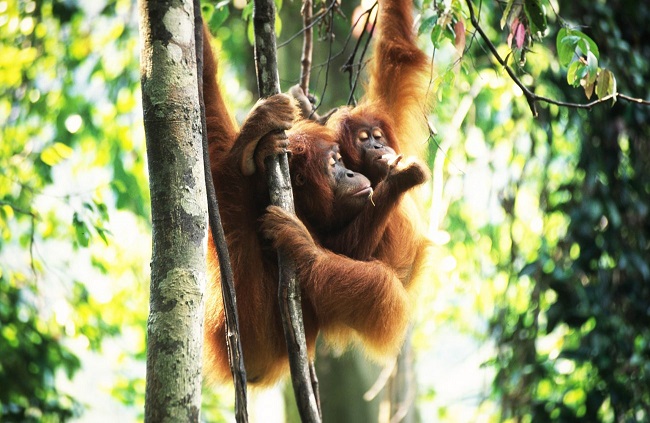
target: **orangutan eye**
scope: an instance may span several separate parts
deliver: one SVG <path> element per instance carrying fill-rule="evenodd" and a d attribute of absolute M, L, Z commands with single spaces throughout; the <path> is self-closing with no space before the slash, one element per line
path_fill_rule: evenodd
<path fill-rule="evenodd" d="M 370 137 L 368 132 L 364 130 L 359 133 L 359 138 L 361 141 L 365 141 L 366 140 Z"/>
<path fill-rule="evenodd" d="M 377 129 L 376 128 L 373 132 L 373 137 L 376 139 L 378 139 L 382 137 L 382 133 L 381 130 Z"/>
<path fill-rule="evenodd" d="M 328 165 L 331 167 L 335 167 L 336 162 L 335 158 L 330 156 L 329 160 L 328 161 Z"/>

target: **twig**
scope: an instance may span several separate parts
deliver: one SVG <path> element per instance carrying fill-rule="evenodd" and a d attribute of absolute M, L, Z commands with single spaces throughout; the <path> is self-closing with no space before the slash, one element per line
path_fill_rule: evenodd
<path fill-rule="evenodd" d="M 303 40 L 303 47 L 301 61 L 301 78 L 300 85 L 306 97 L 309 93 L 309 84 L 312 60 L 313 44 L 313 28 L 311 27 L 312 11 L 312 0 L 304 0 L 303 3 L 301 12 L 303 16 L 303 25 L 304 29 Z"/>
<path fill-rule="evenodd" d="M 373 10 L 378 6 L 378 2 L 376 2 L 358 18 L 354 25 L 355 26 L 358 24 L 364 14 L 367 15 L 364 24 L 363 30 L 350 56 L 342 68 L 343 71 L 350 71 L 350 93 L 347 104 L 349 105 L 354 103 L 354 93 L 361 73 L 363 60 L 376 26 L 376 16 L 369 34 L 368 35 L 359 59 L 359 65 L 356 74 L 353 74 L 354 64 L 354 60 L 360 45 L 366 28 L 370 20 Z"/>
<path fill-rule="evenodd" d="M 309 361 L 309 368 L 311 380 L 311 383 L 315 398 L 319 416 L 322 420 L 322 412 L 321 401 L 319 391 L 319 383 L 315 366 L 313 361 Z"/>
<path fill-rule="evenodd" d="M 212 177 L 209 155 L 203 84 L 203 50 L 205 41 L 203 37 L 203 22 L 201 14 L 200 1 L 194 0 L 195 22 L 195 37 L 199 102 L 201 111 L 202 143 L 209 223 L 212 238 L 216 248 L 219 262 L 226 328 L 226 340 L 228 351 L 228 355 L 235 391 L 235 406 L 236 422 L 243 423 L 248 422 L 247 405 L 247 381 L 240 335 L 234 279 L 229 254 L 221 221 L 215 189 Z"/>
<path fill-rule="evenodd" d="M 515 84 L 521 89 L 525 97 L 534 116 L 538 116 L 536 105 L 539 101 L 560 106 L 581 109 L 590 109 L 599 104 L 607 102 L 609 100 L 615 100 L 620 99 L 644 105 L 650 105 L 650 101 L 632 97 L 618 93 L 613 93 L 588 103 L 577 103 L 560 101 L 535 94 L 517 77 L 514 71 L 499 54 L 496 48 L 482 28 L 475 14 L 471 0 L 465 0 L 468 6 L 470 17 L 470 21 L 485 43 L 493 56 L 497 61 L 506 71 Z"/>
<path fill-rule="evenodd" d="M 349 43 L 352 36 L 352 31 L 349 32 L 345 40 L 341 49 L 338 53 L 333 54 L 334 35 L 332 25 L 333 17 L 337 10 L 338 0 L 328 0 L 329 4 L 324 13 L 320 14 L 318 19 L 323 19 L 327 13 L 330 15 L 327 28 L 327 34 L 325 37 L 329 40 L 328 52 L 328 56 L 325 62 L 319 64 L 313 67 L 318 68 L 320 73 L 325 68 L 324 85 L 318 98 L 318 103 L 313 108 L 314 112 L 318 110 L 322 103 L 325 96 L 328 83 L 330 70 L 332 61 L 342 55 Z M 313 26 L 315 20 L 311 22 Z M 356 20 L 358 22 L 360 18 Z M 345 64 L 343 68 L 345 70 Z"/>
<path fill-rule="evenodd" d="M 296 285 L 295 265 L 282 254 L 278 254 L 279 276 L 278 296 L 282 320 L 288 352 L 292 380 L 298 408 L 302 422 L 321 422 L 317 404 L 312 388 L 300 298 L 300 291 Z M 275 6 L 273 0 L 254 0 L 253 17 L 255 40 L 255 60 L 260 98 L 280 93 L 275 32 Z M 271 203 L 294 213 L 293 196 L 290 179 L 287 154 L 283 153 L 278 156 L 269 157 L 266 162 Z"/>
<path fill-rule="evenodd" d="M 305 96 L 309 96 L 309 83 L 311 70 L 313 49 L 312 7 L 313 8 L 312 0 L 303 0 L 301 13 L 303 16 L 303 26 L 304 30 L 302 55 L 301 62 L 301 78 L 300 85 Z M 313 361 L 309 361 L 309 371 L 313 394 L 315 399 L 319 417 L 322 418 L 317 376 Z M 312 115 L 316 112 L 312 103 L 312 111 Z"/>
<path fill-rule="evenodd" d="M 283 48 L 296 38 L 302 34 L 303 34 L 306 29 L 311 29 L 322 20 L 323 20 L 328 13 L 335 10 L 338 5 L 336 1 L 332 1 L 330 5 L 324 10 L 319 11 L 316 16 L 312 18 L 311 22 L 307 28 L 303 28 L 299 31 L 295 33 L 290 37 L 277 45 L 277 48 Z"/>
<path fill-rule="evenodd" d="M 644 105 L 650 105 L 650 101 L 638 98 L 634 98 L 623 94 L 617 93 L 617 98 L 618 98 L 631 102 L 633 102 Z"/>
<path fill-rule="evenodd" d="M 384 389 L 388 382 L 397 365 L 397 358 L 384 366 L 376 380 L 372 386 L 364 393 L 363 398 L 365 401 L 369 402 L 376 398 L 379 393 Z"/>

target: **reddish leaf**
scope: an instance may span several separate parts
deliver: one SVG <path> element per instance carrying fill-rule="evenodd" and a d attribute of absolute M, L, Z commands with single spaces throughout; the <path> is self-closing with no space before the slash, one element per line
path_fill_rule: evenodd
<path fill-rule="evenodd" d="M 512 48 L 512 41 L 514 37 L 514 34 L 516 29 L 519 24 L 519 20 L 515 17 L 510 25 L 510 32 L 507 39 L 507 44 L 509 48 Z"/>
<path fill-rule="evenodd" d="M 518 22 L 515 28 L 514 34 L 516 47 L 520 49 L 523 47 L 525 39 L 526 29 L 522 23 Z"/>

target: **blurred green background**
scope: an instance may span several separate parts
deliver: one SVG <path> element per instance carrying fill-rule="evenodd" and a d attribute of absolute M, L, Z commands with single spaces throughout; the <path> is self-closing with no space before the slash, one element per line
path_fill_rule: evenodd
<path fill-rule="evenodd" d="M 435 267 L 428 284 L 422 287 L 410 341 L 414 376 L 407 390 L 412 422 L 649 422 L 650 418 L 650 112 L 647 106 L 618 100 L 584 110 L 539 103 L 539 116 L 534 118 L 523 95 L 473 32 L 466 2 L 426 0 L 416 4 L 421 47 L 436 59 L 431 88 L 437 100 L 429 118 L 438 133 L 427 141 L 432 182 L 419 192 L 428 205 L 430 235 L 435 242 Z M 150 254 L 150 212 L 139 84 L 138 6 L 129 0 L 0 0 L 0 395 L 0 422 L 141 421 L 143 413 L 145 344 Z M 527 1 L 474 2 L 482 27 L 521 80 L 539 94 L 563 101 L 588 102 L 579 80 L 608 68 L 619 92 L 638 98 L 650 99 L 650 3 L 631 1 Z M 225 64 L 221 80 L 240 119 L 257 97 L 249 27 L 250 3 L 203 4 Z M 382 412 L 381 397 L 370 407 L 362 397 L 382 370 L 351 354 L 335 360 L 324 349 L 319 355 L 323 398 L 340 408 L 324 408 L 326 421 L 374 421 Z M 356 41 L 350 34 L 350 18 L 359 4 L 341 2 L 341 13 L 328 18 L 336 37 L 328 37 L 326 28 L 317 26 L 311 91 L 323 100 L 322 111 L 347 102 L 351 89 L 348 74 L 340 71 Z M 279 65 L 283 90 L 298 82 L 301 42 L 300 1 L 279 5 Z M 589 36 L 598 47 L 597 66 L 588 60 L 571 68 L 557 48 L 556 38 L 561 28 L 573 28 Z M 205 388 L 203 417 L 204 421 L 234 421 L 230 388 Z M 259 421 L 284 421 L 282 394 L 252 392 L 251 413 Z M 527 32 L 524 45 L 515 21 L 501 22 L 514 6 L 527 9 L 519 15 Z M 530 42 L 536 28 L 545 33 Z M 354 375 L 352 381 L 340 382 L 342 375 Z"/>

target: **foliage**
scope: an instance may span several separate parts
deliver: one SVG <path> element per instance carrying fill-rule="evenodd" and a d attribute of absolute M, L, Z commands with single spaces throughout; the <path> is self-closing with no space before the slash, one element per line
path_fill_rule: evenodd
<path fill-rule="evenodd" d="M 0 135 L 0 161 L 4 164 L 0 182 L 0 324 L 0 347 L 1 421 L 63 421 L 80 414 L 83 408 L 79 399 L 71 396 L 60 379 L 72 379 L 82 367 L 81 357 L 100 350 L 104 337 L 124 333 L 125 325 L 144 324 L 143 303 L 145 291 L 124 299 L 125 290 L 143 279 L 143 269 L 136 261 L 142 253 L 125 258 L 123 247 L 114 243 L 109 221 L 116 218 L 145 233 L 147 229 L 128 216 L 148 217 L 148 206 L 141 138 L 134 130 L 138 125 L 136 84 L 139 78 L 135 53 L 137 42 L 133 35 L 135 10 L 129 1 L 108 1 L 82 5 L 75 2 L 0 1 Z M 123 301 L 112 305 L 108 301 L 121 297 Z"/>
<path fill-rule="evenodd" d="M 579 103 L 589 98 L 609 99 L 624 89 L 636 97 L 647 98 L 643 75 L 647 73 L 647 49 L 640 41 L 642 21 L 632 26 L 621 23 L 626 19 L 645 16 L 645 7 L 629 2 L 606 3 L 529 1 L 483 2 L 422 1 L 419 32 L 424 47 L 435 56 L 437 74 L 430 81 L 438 99 L 432 120 L 439 134 L 429 146 L 434 182 L 444 180 L 444 195 L 431 188 L 431 234 L 439 244 L 439 267 L 420 299 L 427 305 L 414 336 L 424 362 L 430 358 L 424 354 L 436 341 L 431 325 L 451 325 L 487 344 L 492 340 L 496 347 L 487 365 L 495 373 L 490 400 L 476 407 L 468 419 L 465 409 L 446 403 L 431 412 L 446 421 L 474 421 L 479 413 L 493 421 L 619 421 L 648 419 L 641 405 L 647 402 L 647 313 L 648 295 L 643 263 L 647 263 L 647 227 L 643 223 L 649 201 L 647 183 L 640 179 L 647 156 L 641 122 L 646 121 L 643 106 L 608 102 L 587 113 L 550 104 L 541 105 L 540 117 L 534 120 L 520 90 L 498 65 L 471 23 L 468 5 L 474 6 L 482 28 L 519 79 L 538 94 L 560 101 Z M 422 375 L 420 405 L 428 410 L 442 389 L 430 384 L 435 375 Z M 329 75 L 327 96 L 337 96 L 343 104 L 347 96 L 337 77 Z M 327 38 L 315 50 L 330 50 L 331 57 L 346 56 L 344 51 L 327 45 Z M 636 277 L 640 282 L 618 291 L 619 282 Z M 300 30 L 285 18 L 284 34 Z M 280 72 L 286 75 L 299 53 L 293 48 L 292 60 Z M 285 5 L 283 12 L 295 17 L 298 11 Z M 322 86 L 323 73 L 314 78 Z M 637 141 L 631 141 L 631 132 L 637 133 Z"/>
<path fill-rule="evenodd" d="M 650 204 L 650 182 L 647 178 L 648 149 L 647 108 L 618 102 L 611 108 L 600 106 L 588 114 L 546 105 L 537 121 L 533 121 L 508 75 L 484 71 L 493 59 L 481 40 L 470 33 L 460 68 L 455 62 L 441 67 L 441 81 L 453 72 L 456 84 L 451 87 L 440 84 L 436 116 L 440 131 L 446 138 L 456 130 L 462 130 L 457 143 L 441 141 L 435 160 L 445 160 L 447 169 L 448 209 L 443 225 L 449 240 L 451 270 L 437 277 L 470 286 L 458 289 L 465 297 L 477 292 L 472 308 L 490 317 L 489 333 L 496 343 L 496 355 L 487 362 L 495 371 L 492 397 L 498 402 L 498 419 L 509 421 L 648 421 L 649 317 L 650 298 L 647 212 Z M 509 50 L 509 57 L 516 58 L 516 76 L 545 95 L 563 101 L 581 102 L 573 87 L 582 87 L 586 97 L 608 98 L 624 89 L 643 99 L 649 96 L 643 77 L 648 68 L 648 47 L 639 42 L 647 31 L 642 17 L 650 12 L 637 3 L 622 1 L 613 3 L 508 1 L 503 9 L 475 3 L 481 24 L 500 53 Z M 450 15 L 446 39 L 434 38 L 434 47 L 444 55 L 449 45 L 458 48 L 457 21 L 467 25 L 466 13 L 452 2 L 433 2 L 431 7 Z M 463 97 L 475 95 L 468 116 L 457 115 L 462 111 L 444 103 L 461 104 Z M 555 31 L 555 45 L 545 42 L 543 37 Z M 475 188 L 489 183 L 489 192 L 480 192 Z M 462 127 L 450 127 L 448 122 L 462 121 Z"/>
<path fill-rule="evenodd" d="M 2 362 L 0 369 L 0 382 L 5 387 L 0 394 L 0 401 L 3 405 L 2 414 L 3 420 L 28 422 L 64 420 L 78 414 L 80 404 L 68 395 L 60 393 L 55 386 L 55 370 L 62 367 L 70 378 L 77 371 L 80 365 L 78 358 L 67 348 L 60 344 L 56 338 L 59 334 L 59 329 L 40 318 L 33 305 L 25 297 L 25 289 L 19 288 L 20 284 L 15 276 L 13 282 L 4 276 L 0 280 L 3 288 L 0 292 L 0 322 L 2 329 L 0 347 Z"/>
<path fill-rule="evenodd" d="M 448 326 L 477 340 L 493 383 L 474 406 L 439 401 L 450 387 L 437 381 L 442 368 L 419 375 L 422 416 L 438 416 L 439 421 L 519 421 L 594 422 L 650 421 L 649 245 L 650 173 L 648 109 L 619 100 L 598 105 L 589 112 L 540 103 L 540 117 L 533 119 L 524 96 L 475 31 L 467 5 L 472 4 L 483 30 L 519 79 L 541 96 L 578 103 L 593 98 L 608 99 L 621 92 L 648 99 L 647 77 L 650 69 L 647 20 L 650 10 L 642 1 L 618 0 L 612 2 L 521 0 L 482 2 L 424 0 L 419 4 L 421 45 L 435 56 L 436 74 L 431 81 L 438 100 L 431 119 L 439 134 L 428 143 L 434 183 L 426 194 L 431 200 L 431 234 L 438 244 L 435 275 L 419 297 L 424 304 L 413 337 L 422 365 L 431 362 L 430 352 L 442 338 L 436 328 Z M 143 369 L 132 370 L 126 363 L 144 359 L 149 217 L 139 99 L 135 5 L 125 0 L 82 2 L 0 0 L 0 159 L 4 165 L 0 180 L 0 394 L 3 421 L 61 421 L 80 414 L 84 407 L 67 380 L 79 381 L 89 354 L 105 354 L 115 335 L 118 353 L 109 390 L 118 402 L 143 410 Z M 227 64 L 222 75 L 229 95 L 243 116 L 254 97 L 255 76 L 245 17 L 252 11 L 230 3 L 202 2 Z M 349 21 L 326 12 L 328 25 L 319 26 L 319 42 L 315 47 L 314 90 L 328 107 L 347 103 L 351 82 L 335 73 L 344 64 L 352 43 Z M 299 3 L 283 2 L 280 67 L 284 88 L 297 82 L 301 37 L 282 45 L 300 31 Z M 208 388 L 205 419 L 221 421 L 232 417 L 222 404 L 232 402 L 231 394 Z M 356 4 L 341 2 L 343 14 L 350 17 Z M 353 65 L 362 70 L 365 57 Z M 326 36 L 331 27 L 338 37 Z"/>

